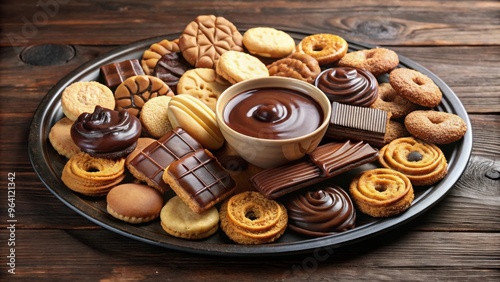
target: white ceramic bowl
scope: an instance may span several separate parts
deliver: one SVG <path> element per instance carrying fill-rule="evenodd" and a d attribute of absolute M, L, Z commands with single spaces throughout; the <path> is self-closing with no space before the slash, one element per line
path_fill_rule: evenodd
<path fill-rule="evenodd" d="M 269 168 L 278 166 L 297 159 L 301 158 L 306 154 L 312 152 L 319 144 L 326 132 L 329 122 L 331 114 L 331 103 L 321 90 L 311 84 L 296 79 L 274 76 L 243 81 L 233 85 L 227 89 L 219 96 L 216 107 L 216 116 L 219 127 L 226 141 L 240 156 L 250 163 L 262 168 Z M 312 132 L 298 137 L 286 139 L 267 139 L 248 136 L 236 131 L 227 125 L 223 115 L 225 107 L 230 100 L 239 94 L 254 89 L 267 88 L 269 87 L 287 89 L 298 91 L 314 99 L 319 105 L 323 113 L 323 119 L 319 127 Z"/>

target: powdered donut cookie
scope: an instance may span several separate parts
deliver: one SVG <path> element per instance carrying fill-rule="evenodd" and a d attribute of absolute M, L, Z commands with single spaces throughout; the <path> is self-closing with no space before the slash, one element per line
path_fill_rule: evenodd
<path fill-rule="evenodd" d="M 270 76 L 276 76 L 289 77 L 305 81 L 312 84 L 315 80 L 318 75 L 321 71 L 321 69 L 316 59 L 304 53 L 293 53 L 285 58 L 276 61 L 267 66 Z"/>
<path fill-rule="evenodd" d="M 175 237 L 187 239 L 201 239 L 209 237 L 218 230 L 219 214 L 215 206 L 202 213 L 196 213 L 191 210 L 178 196 L 174 196 L 169 200 L 161 210 L 160 219 L 161 217 L 161 225 L 164 231 Z"/>
<path fill-rule="evenodd" d="M 393 51 L 385 48 L 375 48 L 369 49 L 356 51 L 348 53 L 339 60 L 338 65 L 341 66 L 361 68 L 371 72 L 374 76 L 378 76 L 383 74 L 388 73 L 397 67 L 399 63 L 399 59 L 397 54 Z"/>
<path fill-rule="evenodd" d="M 243 51 L 242 35 L 232 23 L 223 17 L 217 17 L 213 15 L 200 15 L 193 21 L 187 25 L 179 39 L 179 46 L 184 57 L 192 66 L 199 68 L 215 68 L 215 62 L 219 59 L 221 54 L 230 50 L 239 51 Z"/>
<path fill-rule="evenodd" d="M 233 84 L 246 80 L 262 77 L 268 77 L 269 73 L 264 63 L 263 63 L 257 58 L 251 55 L 242 52 L 232 51 L 228 51 L 221 55 L 216 67 L 216 72 L 221 76 Z"/>
<path fill-rule="evenodd" d="M 442 93 L 438 86 L 427 76 L 415 70 L 404 68 L 399 68 L 390 72 L 389 77 L 389 81 L 391 85 L 398 94 L 418 105 L 426 107 L 436 107 L 441 101 L 442 97 Z"/>
<path fill-rule="evenodd" d="M 118 110 L 125 109 L 134 115 L 138 117 L 140 116 L 140 112 L 143 106 L 148 100 L 158 96 L 174 96 L 173 91 L 160 79 L 156 77 L 147 75 L 140 75 L 138 76 L 134 76 L 127 79 L 117 87 L 114 94 L 116 101 L 116 109 Z"/>
<path fill-rule="evenodd" d="M 411 183 L 415 186 L 420 186 L 431 185 L 444 178 L 447 172 L 447 161 L 442 151 L 435 145 L 410 137 L 402 137 L 394 140 L 380 149 L 379 162 L 383 167 L 392 169 L 402 173 L 410 179 Z"/>
<path fill-rule="evenodd" d="M 80 148 L 74 143 L 71 137 L 71 128 L 73 124 L 73 121 L 66 117 L 63 117 L 51 127 L 49 134 L 49 140 L 54 149 L 58 152 L 58 154 L 62 155 L 69 159 L 74 155 L 80 152 Z"/>
<path fill-rule="evenodd" d="M 250 191 L 236 194 L 223 203 L 220 210 L 220 216 L 221 228 L 230 239 L 239 244 L 258 244 L 271 243 L 280 237 L 284 232 L 286 228 L 288 219 L 286 208 L 281 204 L 276 201 L 268 199 L 258 192 Z"/>
<path fill-rule="evenodd" d="M 397 119 L 405 116 L 409 113 L 417 108 L 418 106 L 407 99 L 397 94 L 397 93 L 392 87 L 389 83 L 380 83 L 379 86 L 378 97 L 375 101 L 370 107 L 373 108 L 387 111 L 391 113 L 391 119 Z"/>
<path fill-rule="evenodd" d="M 168 118 L 167 111 L 168 113 L 168 105 L 171 99 L 171 96 L 159 96 L 148 100 L 143 106 L 141 111 L 140 120 L 142 124 L 144 131 L 150 136 L 156 139 L 160 138 L 168 132 L 172 130 L 173 128 Z"/>
<path fill-rule="evenodd" d="M 406 176 L 396 171 L 388 169 L 381 168 L 379 169 L 368 170 L 363 172 L 352 180 L 349 190 L 353 201 L 359 210 L 364 213 L 374 217 L 390 217 L 401 213 L 408 209 L 413 201 L 414 197 L 414 192 L 412 184 Z"/>
<path fill-rule="evenodd" d="M 61 98 L 61 104 L 63 112 L 70 120 L 75 120 L 83 113 L 88 112 L 92 113 L 97 105 L 113 110 L 115 107 L 115 102 L 113 92 L 106 86 L 94 81 L 83 81 L 81 82 L 76 82 L 68 86 L 63 92 Z"/>
<path fill-rule="evenodd" d="M 284 57 L 292 53 L 295 48 L 295 42 L 293 38 L 283 31 L 268 27 L 255 27 L 247 30 L 243 36 L 243 44 L 251 54 L 262 57 L 279 58 Z"/>
<path fill-rule="evenodd" d="M 222 92 L 230 86 L 230 83 L 222 79 L 218 79 L 218 75 L 214 69 L 206 68 L 196 68 L 185 72 L 181 77 L 177 86 L 177 93 L 182 94 L 188 94 L 197 98 L 215 112 L 215 108 L 217 99 Z"/>
<path fill-rule="evenodd" d="M 412 112 L 406 116 L 404 123 L 407 130 L 415 137 L 430 143 L 439 144 L 448 144 L 456 141 L 462 138 L 465 134 L 467 130 L 467 126 L 465 122 L 462 118 L 455 114 L 430 110 L 421 110 Z"/>
<path fill-rule="evenodd" d="M 148 49 L 144 51 L 141 61 L 141 65 L 146 75 L 151 75 L 154 73 L 154 69 L 160 59 L 165 55 L 169 53 L 173 53 L 180 52 L 180 49 L 178 45 L 178 39 L 170 41 L 165 39 L 153 44 Z"/>
<path fill-rule="evenodd" d="M 334 34 L 322 34 L 315 34 L 304 37 L 299 43 L 296 47 L 296 52 L 301 52 L 309 55 L 316 59 L 320 65 L 323 65 L 335 62 L 342 58 L 347 52 L 348 48 L 348 43 L 342 37 L 335 35 Z"/>
<path fill-rule="evenodd" d="M 158 191 L 153 188 L 143 184 L 126 183 L 113 187 L 106 196 L 107 210 L 109 214 L 118 219 L 129 223 L 136 224 L 152 221 L 158 217 L 163 206 L 163 197 Z"/>
<path fill-rule="evenodd" d="M 81 194 L 91 196 L 102 196 L 108 193 L 112 188 L 120 183 L 125 177 L 125 159 L 111 160 L 112 159 L 95 158 L 83 152 L 81 152 L 70 158 L 63 168 L 61 179 L 66 186 L 70 189 Z"/>

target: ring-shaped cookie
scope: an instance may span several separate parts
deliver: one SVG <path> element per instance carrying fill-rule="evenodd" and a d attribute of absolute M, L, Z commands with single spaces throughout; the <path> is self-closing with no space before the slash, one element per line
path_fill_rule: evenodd
<path fill-rule="evenodd" d="M 400 213 L 409 208 L 414 198 L 414 194 L 413 187 L 409 179 L 403 174 L 390 169 L 379 168 L 365 171 L 353 179 L 350 185 L 350 191 L 352 199 L 360 211 L 374 217 L 389 217 Z"/>
<path fill-rule="evenodd" d="M 391 85 L 396 91 L 400 95 L 414 103 L 426 107 L 434 107 L 440 104 L 442 97 L 442 92 L 432 79 L 425 75 L 415 70 L 404 68 L 398 68 L 390 72 L 389 77 L 389 81 Z"/>
<path fill-rule="evenodd" d="M 455 114 L 430 110 L 427 111 L 421 110 L 419 111 L 413 111 L 407 115 L 404 122 L 407 130 L 415 137 L 430 143 L 437 144 L 448 144 L 456 141 L 462 138 L 465 134 L 467 130 L 467 126 L 465 122 L 462 118 Z"/>
<path fill-rule="evenodd" d="M 341 37 L 336 35 L 330 34 L 320 33 L 322 34 L 315 34 L 304 37 L 299 43 L 296 47 L 296 52 L 301 52 L 309 55 L 316 59 L 320 65 L 323 65 L 335 62 L 342 58 L 347 52 L 348 48 L 348 43 Z"/>
<path fill-rule="evenodd" d="M 397 54 L 393 51 L 385 48 L 375 48 L 371 49 L 361 50 L 357 51 L 348 53 L 343 56 L 338 63 L 339 66 L 350 67 L 354 67 L 364 69 L 372 73 L 376 77 L 386 73 L 388 73 L 397 67 L 399 63 L 399 59 Z"/>

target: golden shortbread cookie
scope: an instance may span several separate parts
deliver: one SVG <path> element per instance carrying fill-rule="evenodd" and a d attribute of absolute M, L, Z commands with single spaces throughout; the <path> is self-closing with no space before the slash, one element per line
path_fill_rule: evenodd
<path fill-rule="evenodd" d="M 250 53 L 257 56 L 273 58 L 282 58 L 292 53 L 295 48 L 295 40 L 288 34 L 286 32 L 269 27 L 255 27 L 247 30 L 243 36 L 243 43 L 244 45 Z"/>
<path fill-rule="evenodd" d="M 75 121 L 83 113 L 90 113 L 94 112 L 95 107 L 99 105 L 101 107 L 113 110 L 115 107 L 115 102 L 113 92 L 106 86 L 94 81 L 83 81 L 79 82 L 75 82 L 64 89 L 61 98 L 61 104 L 63 112 L 69 119 Z"/>
<path fill-rule="evenodd" d="M 269 72 L 265 64 L 261 62 L 258 58 L 246 53 L 234 51 L 228 51 L 221 55 L 216 67 L 217 74 L 218 74 L 233 84 L 246 80 L 263 77 L 269 77 Z"/>
<path fill-rule="evenodd" d="M 205 104 L 212 110 L 215 112 L 215 108 L 217 99 L 222 92 L 230 86 L 230 83 L 223 79 L 220 79 L 214 69 L 208 68 L 196 68 L 185 72 L 180 78 L 177 87 L 177 94 L 188 94 L 197 98 Z"/>
<path fill-rule="evenodd" d="M 62 155 L 69 159 L 74 155 L 81 152 L 80 148 L 75 144 L 71 137 L 71 128 L 74 121 L 73 121 L 66 117 L 63 117 L 51 127 L 49 134 L 49 140 L 54 149 L 61 155 Z"/>

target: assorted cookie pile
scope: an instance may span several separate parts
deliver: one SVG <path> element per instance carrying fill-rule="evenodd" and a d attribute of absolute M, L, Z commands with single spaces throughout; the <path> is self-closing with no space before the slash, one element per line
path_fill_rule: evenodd
<path fill-rule="evenodd" d="M 286 32 L 266 27 L 254 27 L 241 34 L 226 18 L 203 14 L 188 24 L 180 37 L 174 40 L 165 39 L 151 45 L 140 58 L 102 66 L 99 81 L 80 81 L 69 86 L 62 92 L 61 103 L 64 117 L 50 129 L 49 140 L 56 152 L 68 159 L 60 177 L 68 188 L 85 196 L 106 197 L 108 213 L 117 219 L 136 224 L 158 220 L 165 232 L 173 236 L 186 239 L 200 239 L 210 237 L 221 228 L 228 238 L 239 244 L 262 244 L 276 241 L 287 229 L 311 237 L 325 236 L 356 228 L 356 211 L 374 217 L 386 217 L 398 215 L 411 207 L 415 189 L 423 189 L 443 179 L 447 172 L 447 161 L 439 145 L 452 143 L 462 138 L 467 130 L 465 122 L 459 116 L 432 109 L 441 103 L 442 94 L 438 86 L 428 77 L 418 71 L 399 67 L 399 60 L 396 52 L 383 48 L 348 52 L 348 43 L 341 37 L 331 34 L 315 34 L 305 37 L 297 43 Z M 268 76 L 285 76 L 316 85 L 332 102 L 332 117 L 322 145 L 302 159 L 279 167 L 263 169 L 246 162 L 227 145 L 219 129 L 214 111 L 218 96 L 228 87 L 241 81 Z M 325 180 L 368 163 L 374 163 L 379 168 L 366 170 L 352 179 L 349 187 L 326 184 Z"/>

